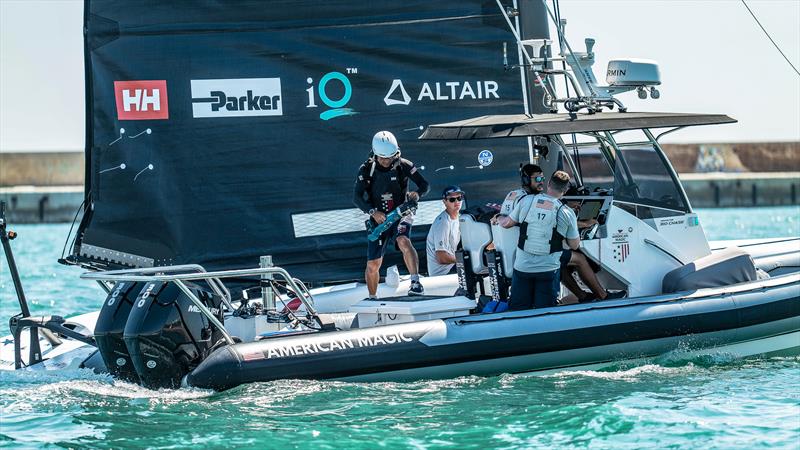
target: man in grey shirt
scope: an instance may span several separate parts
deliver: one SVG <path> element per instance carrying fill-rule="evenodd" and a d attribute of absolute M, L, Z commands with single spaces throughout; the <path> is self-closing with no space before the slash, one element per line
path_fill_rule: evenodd
<path fill-rule="evenodd" d="M 566 241 L 570 249 L 576 250 L 580 243 L 576 217 L 572 209 L 562 204 L 560 199 L 569 186 L 570 177 L 566 172 L 558 171 L 552 175 L 545 193 L 525 196 L 514 208 L 509 216 L 499 217 L 496 222 L 505 228 L 520 225 L 520 244 L 516 252 L 509 307 L 510 310 L 518 310 L 556 306 L 559 292 L 559 275 L 560 261 L 563 251 L 562 241 Z"/>
<path fill-rule="evenodd" d="M 430 228 L 426 241 L 426 248 L 428 272 L 429 276 L 446 275 L 454 266 L 456 261 L 455 254 L 460 239 L 459 214 L 463 199 L 463 191 L 457 186 L 449 186 L 442 192 L 442 198 L 445 208 L 436 218 Z"/>

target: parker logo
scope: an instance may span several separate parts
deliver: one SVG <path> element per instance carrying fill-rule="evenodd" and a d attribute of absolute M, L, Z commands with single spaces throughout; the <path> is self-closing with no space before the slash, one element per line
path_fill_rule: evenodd
<path fill-rule="evenodd" d="M 248 78 L 239 79 L 191 80 L 192 107 L 193 117 L 198 118 L 264 116 L 282 116 L 282 99 L 280 78 Z"/>
<path fill-rule="evenodd" d="M 148 80 L 146 81 L 114 81 L 114 88 L 118 119 L 123 120 L 157 120 L 169 118 L 167 89 L 166 80 Z"/>
<path fill-rule="evenodd" d="M 417 102 L 428 101 L 447 101 L 496 99 L 500 98 L 498 91 L 499 87 L 496 81 L 487 80 L 485 81 L 458 81 L 436 82 L 431 83 L 425 82 L 421 85 L 416 96 Z M 384 103 L 388 106 L 397 105 L 409 105 L 412 99 L 405 87 L 402 80 L 394 79 L 384 99 Z"/>

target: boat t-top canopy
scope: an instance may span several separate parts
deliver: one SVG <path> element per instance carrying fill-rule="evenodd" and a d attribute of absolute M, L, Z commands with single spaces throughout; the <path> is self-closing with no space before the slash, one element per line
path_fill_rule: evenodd
<path fill-rule="evenodd" d="M 718 124 L 735 123 L 736 120 L 726 115 L 720 114 L 667 113 L 653 112 L 603 112 L 594 114 L 580 114 L 574 119 L 568 114 L 549 114 L 529 115 L 525 114 L 507 115 L 488 115 L 449 123 L 429 125 L 419 139 L 463 140 L 514 137 L 537 136 L 588 132 L 682 127 Z"/>

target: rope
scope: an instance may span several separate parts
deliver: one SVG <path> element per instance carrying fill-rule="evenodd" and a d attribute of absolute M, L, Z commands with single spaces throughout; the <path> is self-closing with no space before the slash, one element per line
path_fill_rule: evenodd
<path fill-rule="evenodd" d="M 753 12 L 747 4 L 745 0 L 741 0 L 742 3 L 765 34 L 769 39 L 781 55 L 797 74 L 800 76 L 800 72 L 792 63 L 787 57 L 760 22 Z"/>

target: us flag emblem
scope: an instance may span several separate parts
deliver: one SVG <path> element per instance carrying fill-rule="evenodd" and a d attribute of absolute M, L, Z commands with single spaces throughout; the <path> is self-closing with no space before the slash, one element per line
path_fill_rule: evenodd
<path fill-rule="evenodd" d="M 620 262 L 624 262 L 629 255 L 629 243 L 622 243 L 617 245 L 614 251 L 614 259 Z"/>
<path fill-rule="evenodd" d="M 543 199 L 537 199 L 536 208 L 541 209 L 548 210 L 552 210 L 554 205 L 551 201 Z"/>

